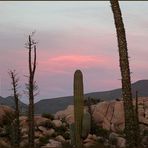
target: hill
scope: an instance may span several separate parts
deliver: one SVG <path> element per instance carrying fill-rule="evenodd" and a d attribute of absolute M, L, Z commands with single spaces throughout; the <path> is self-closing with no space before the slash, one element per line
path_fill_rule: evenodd
<path fill-rule="evenodd" d="M 35 113 L 38 114 L 47 113 L 51 113 L 53 114 L 60 110 L 62 110 L 66 109 L 67 106 L 73 104 L 73 96 L 65 96 L 67 97 L 63 97 L 48 99 L 40 100 L 39 102 L 35 103 Z M 121 88 L 114 89 L 114 90 L 99 92 L 94 92 L 85 94 L 85 97 L 89 97 L 88 96 L 96 99 L 111 100 L 117 99 L 118 98 L 122 98 L 122 92 Z M 140 80 L 132 84 L 132 90 L 133 98 L 135 95 L 135 93 L 136 89 L 139 93 L 139 96 L 142 97 L 148 97 L 148 80 Z M 5 105 L 9 106 L 13 108 L 15 108 L 14 98 L 10 96 L 6 98 L 0 97 L 0 103 L 1 105 Z M 24 103 L 20 101 L 19 102 L 20 106 L 20 110 L 23 112 L 26 112 L 27 110 L 27 105 Z"/>
<path fill-rule="evenodd" d="M 57 111 L 66 109 L 67 106 L 73 104 L 73 97 L 71 96 L 65 96 L 67 97 L 63 97 L 50 99 L 41 100 L 35 104 L 35 112 L 36 114 L 47 113 L 56 113 Z M 94 92 L 85 94 L 85 97 L 89 97 L 88 96 L 93 98 L 107 100 L 113 100 L 118 98 L 122 98 L 122 92 L 121 88 L 114 89 L 114 90 L 99 92 Z M 132 90 L 133 98 L 135 95 L 135 91 L 138 91 L 139 93 L 139 97 L 148 97 L 148 80 L 140 80 L 132 84 Z"/>
<path fill-rule="evenodd" d="M 6 105 L 11 107 L 15 109 L 15 102 L 13 97 L 11 96 L 7 96 L 9 97 L 4 98 L 0 96 L 0 105 Z M 19 100 L 19 105 L 21 113 L 22 112 L 26 112 L 27 110 L 27 105 L 24 103 L 20 101 Z"/>

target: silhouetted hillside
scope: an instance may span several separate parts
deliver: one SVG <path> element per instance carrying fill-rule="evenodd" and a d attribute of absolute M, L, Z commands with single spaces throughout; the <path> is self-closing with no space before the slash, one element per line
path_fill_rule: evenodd
<path fill-rule="evenodd" d="M 0 96 L 0 104 L 2 105 L 6 105 L 11 107 L 15 109 L 15 105 L 14 98 L 11 96 L 7 96 L 9 97 L 4 98 Z M 20 101 L 19 100 L 19 105 L 21 113 L 22 112 L 26 112 L 27 110 L 27 105 L 24 103 Z"/>
<path fill-rule="evenodd" d="M 71 96 L 67 96 L 69 97 L 63 97 L 51 99 L 42 100 L 36 103 L 35 106 L 35 113 L 39 114 L 42 113 L 56 113 L 57 111 L 65 109 L 68 105 L 73 104 L 73 97 Z M 85 94 L 86 97 L 90 96 L 90 97 L 98 99 L 109 100 L 117 99 L 118 98 L 122 98 L 122 95 L 121 88 L 117 89 L 111 90 L 110 91 L 98 92 L 94 92 Z M 133 96 L 134 98 L 135 94 L 136 89 L 139 93 L 139 96 L 142 97 L 147 97 L 148 95 L 148 80 L 141 80 L 132 84 L 132 89 Z"/>
<path fill-rule="evenodd" d="M 65 109 L 68 105 L 73 104 L 73 97 L 71 96 L 66 96 L 68 97 L 63 97 L 50 99 L 40 100 L 39 102 L 35 103 L 35 112 L 36 114 L 45 113 L 56 113 L 57 111 Z"/>
<path fill-rule="evenodd" d="M 40 100 L 39 102 L 35 103 L 35 112 L 36 114 L 47 113 L 55 113 L 60 110 L 64 110 L 68 105 L 73 104 L 73 97 L 71 96 L 65 96 L 67 97 L 63 97 L 48 99 Z M 95 99 L 110 100 L 116 99 L 118 98 L 122 98 L 121 88 L 117 89 L 111 90 L 110 91 L 98 92 L 94 92 L 85 94 L 85 97 L 91 97 Z M 133 98 L 135 95 L 135 91 L 138 90 L 140 98 L 141 97 L 148 97 L 148 80 L 141 80 L 132 84 L 132 88 Z M 11 107 L 15 108 L 15 105 L 13 97 L 10 96 L 6 98 L 0 97 L 0 104 L 5 105 L 7 105 Z M 23 112 L 26 112 L 27 110 L 27 105 L 24 103 L 20 101 L 19 100 L 20 107 Z"/>

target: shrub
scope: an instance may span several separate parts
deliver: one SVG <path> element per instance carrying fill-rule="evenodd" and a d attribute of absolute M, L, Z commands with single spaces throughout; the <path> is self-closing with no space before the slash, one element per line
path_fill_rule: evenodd
<path fill-rule="evenodd" d="M 47 118 L 53 120 L 54 120 L 54 115 L 53 115 L 49 113 L 44 113 L 43 112 L 42 117 Z"/>
<path fill-rule="evenodd" d="M 62 143 L 62 148 L 72 148 L 73 146 L 68 142 L 64 142 L 66 143 Z"/>
<path fill-rule="evenodd" d="M 51 122 L 45 122 L 44 127 L 49 128 L 55 128 L 55 125 Z"/>
<path fill-rule="evenodd" d="M 148 130 L 144 130 L 143 132 L 143 136 L 148 136 Z"/>
<path fill-rule="evenodd" d="M 97 135 L 98 136 L 105 137 L 103 138 L 108 138 L 109 136 L 109 131 L 101 127 L 96 125 L 97 124 L 94 124 L 92 130 L 93 128 L 93 134 Z"/>
<path fill-rule="evenodd" d="M 70 134 L 67 130 L 62 136 L 67 140 L 68 139 L 70 139 Z"/>
<path fill-rule="evenodd" d="M 14 119 L 15 117 L 15 115 L 11 113 L 7 113 L 4 119 L 3 124 L 4 125 L 10 125 Z"/>
<path fill-rule="evenodd" d="M 47 136 L 43 137 L 39 137 L 39 142 L 40 140 L 41 145 L 44 145 L 48 143 L 49 137 Z"/>
<path fill-rule="evenodd" d="M 61 126 L 57 128 L 55 128 L 55 130 L 59 135 L 63 135 L 67 130 L 67 128 L 66 127 L 62 125 L 63 126 Z"/>
<path fill-rule="evenodd" d="M 106 148 L 104 145 L 98 142 L 94 145 L 89 147 L 90 148 Z"/>
<path fill-rule="evenodd" d="M 98 126 L 93 120 L 91 127 L 91 134 L 96 134 L 94 135 L 100 136 L 104 138 L 108 138 L 109 136 L 109 131 L 105 129 L 100 126 Z"/>
<path fill-rule="evenodd" d="M 53 138 L 57 137 L 59 135 L 57 134 L 59 133 L 55 132 L 50 136 Z"/>

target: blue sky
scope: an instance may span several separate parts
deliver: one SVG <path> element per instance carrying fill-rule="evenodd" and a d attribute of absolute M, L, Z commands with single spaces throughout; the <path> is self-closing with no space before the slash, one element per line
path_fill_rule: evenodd
<path fill-rule="evenodd" d="M 0 87 L 0 96 L 6 96 L 11 95 L 10 87 L 10 79 L 7 73 L 9 69 L 16 69 L 20 77 L 21 92 L 25 88 L 24 84 L 28 80 L 23 76 L 28 74 L 28 65 L 27 61 L 28 55 L 27 49 L 24 48 L 24 44 L 27 40 L 28 34 L 36 29 L 36 33 L 34 37 L 38 42 L 37 51 L 38 49 L 38 64 L 36 78 L 41 93 L 37 96 L 37 100 L 42 99 L 63 96 L 72 95 L 73 91 L 73 74 L 76 69 L 81 69 L 84 76 L 84 86 L 85 93 L 90 92 L 108 90 L 120 87 L 121 83 L 119 79 L 121 78 L 119 68 L 117 41 L 113 17 L 109 1 L 81 1 L 61 2 L 57 1 L 31 2 L 24 1 L 16 2 L 0 1 L 0 34 L 1 32 L 0 41 Z M 132 77 L 132 83 L 140 79 L 147 79 L 148 69 L 147 55 L 148 55 L 147 45 L 148 33 L 148 20 L 146 16 L 148 16 L 148 2 L 140 1 L 125 1 L 120 3 L 124 21 L 127 37 L 130 60 L 131 71 L 133 72 Z M 22 94 L 22 100 L 26 102 L 28 100 L 26 96 Z"/>

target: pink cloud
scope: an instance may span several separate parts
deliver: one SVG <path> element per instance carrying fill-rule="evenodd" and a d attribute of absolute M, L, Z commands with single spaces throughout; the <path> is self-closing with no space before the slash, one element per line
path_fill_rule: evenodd
<path fill-rule="evenodd" d="M 46 58 L 48 59 L 46 59 L 41 60 L 40 58 L 39 64 L 39 68 L 44 71 L 44 70 L 54 72 L 58 72 L 62 73 L 62 72 L 66 73 L 65 69 L 67 72 L 71 70 L 79 68 L 86 69 L 90 68 L 91 67 L 101 67 L 110 68 L 110 66 L 115 64 L 116 61 L 111 57 L 103 56 L 98 56 L 82 55 L 75 55 L 69 54 L 71 55 L 60 55 Z"/>

